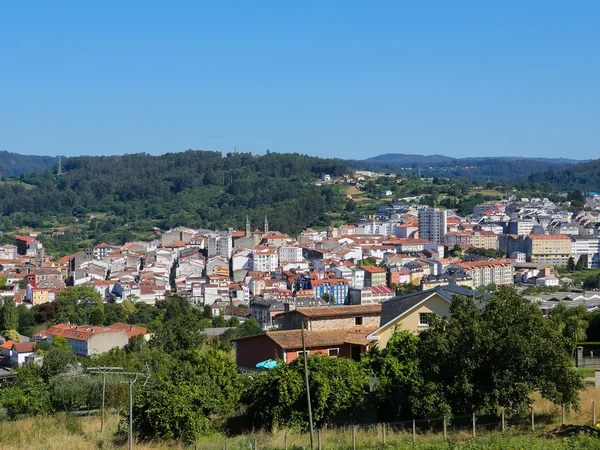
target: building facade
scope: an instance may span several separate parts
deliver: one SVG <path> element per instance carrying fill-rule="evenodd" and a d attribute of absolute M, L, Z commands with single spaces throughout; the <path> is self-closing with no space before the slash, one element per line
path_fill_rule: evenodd
<path fill-rule="evenodd" d="M 425 208 L 423 209 L 419 209 L 418 215 L 419 225 L 419 238 L 422 239 L 435 242 L 442 242 L 447 230 L 447 210 L 442 208 Z"/>

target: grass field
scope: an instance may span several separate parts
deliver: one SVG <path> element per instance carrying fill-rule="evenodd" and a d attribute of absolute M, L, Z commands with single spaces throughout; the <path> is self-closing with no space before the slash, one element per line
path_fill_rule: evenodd
<path fill-rule="evenodd" d="M 581 367 L 579 368 L 578 369 L 578 373 L 579 372 L 585 377 L 594 377 L 595 375 L 595 368 L 587 367 Z"/>
<path fill-rule="evenodd" d="M 561 407 L 535 396 L 536 429 L 531 433 L 529 417 L 507 418 L 507 432 L 501 433 L 499 423 L 492 421 L 485 428 L 483 423 L 478 425 L 477 437 L 473 439 L 470 427 L 458 429 L 448 428 L 447 442 L 444 442 L 439 424 L 430 426 L 433 431 L 418 431 L 413 445 L 410 422 L 402 427 L 393 425 L 386 428 L 386 446 L 383 445 L 381 425 L 357 429 L 355 435 L 356 449 L 384 449 L 450 450 L 531 449 L 600 449 L 600 439 L 588 436 L 565 437 L 547 434 L 549 430 L 557 429 L 561 422 Z M 114 414 L 107 415 L 107 425 L 104 435 L 100 433 L 100 420 L 97 416 L 77 417 L 60 414 L 51 416 L 0 422 L 0 449 L 7 450 L 27 449 L 32 450 L 58 450 L 127 449 L 127 444 L 115 443 L 114 436 L 120 417 Z M 142 450 L 184 449 L 222 450 L 226 448 L 232 450 L 255 450 L 255 442 L 260 450 L 285 449 L 286 433 L 288 449 L 310 449 L 310 442 L 308 434 L 282 430 L 271 433 L 261 432 L 231 437 L 218 433 L 203 438 L 194 445 L 172 442 L 135 443 L 134 448 Z M 566 424 L 592 425 L 592 400 L 600 406 L 600 389 L 590 388 L 582 393 L 580 410 L 567 413 Z M 351 428 L 322 430 L 321 435 L 321 449 L 353 449 Z M 317 434 L 315 434 L 315 448 L 317 448 Z"/>
<path fill-rule="evenodd" d="M 350 195 L 355 196 L 363 195 L 363 192 L 355 186 L 348 185 L 346 188 L 345 193 Z"/>

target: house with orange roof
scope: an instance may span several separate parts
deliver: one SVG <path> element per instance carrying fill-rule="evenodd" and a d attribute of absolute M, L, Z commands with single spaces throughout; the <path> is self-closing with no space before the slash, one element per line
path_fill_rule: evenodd
<path fill-rule="evenodd" d="M 92 356 L 104 353 L 116 347 L 124 347 L 128 343 L 130 338 L 137 335 L 143 335 L 146 339 L 149 331 L 142 327 L 121 323 L 117 323 L 109 326 L 101 326 L 58 324 L 53 326 L 46 330 L 36 333 L 33 337 L 33 343 L 46 340 L 50 345 L 56 336 L 64 336 L 71 347 L 73 353 L 82 356 Z"/>

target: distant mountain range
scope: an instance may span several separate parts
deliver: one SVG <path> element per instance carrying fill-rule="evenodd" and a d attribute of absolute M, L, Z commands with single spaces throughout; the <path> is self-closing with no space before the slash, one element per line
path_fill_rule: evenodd
<path fill-rule="evenodd" d="M 600 192 L 600 159 L 599 159 L 569 166 L 561 170 L 547 170 L 531 174 L 527 180 L 531 182 L 546 182 L 555 185 L 559 190 L 564 191 L 579 190 L 583 192 L 588 192 L 592 191 L 596 192 Z"/>
<path fill-rule="evenodd" d="M 45 169 L 55 166 L 58 161 L 58 157 L 48 156 L 26 155 L 4 151 L 0 151 L 0 165 L 2 168 L 2 177 L 10 177 Z"/>
<path fill-rule="evenodd" d="M 475 157 L 455 158 L 447 156 L 434 154 L 434 155 L 401 154 L 387 153 L 363 160 L 368 162 L 401 163 L 410 163 L 417 162 L 433 164 L 452 162 L 469 162 L 474 160 L 478 161 L 493 160 L 507 160 L 511 161 L 527 159 L 525 160 L 542 161 L 557 164 L 575 164 L 587 161 L 567 158 L 545 158 L 533 157 L 511 156 L 485 157 Z"/>
<path fill-rule="evenodd" d="M 471 181 L 500 181 L 513 182 L 527 180 L 530 175 L 540 172 L 552 172 L 564 170 L 573 165 L 583 163 L 583 161 L 566 158 L 531 158 L 503 156 L 493 157 L 477 157 L 455 158 L 442 155 L 388 154 L 383 154 L 363 160 L 353 160 L 347 161 L 351 167 L 358 170 L 362 169 L 407 174 L 418 172 L 423 177 L 443 177 L 448 178 L 461 177 Z"/>

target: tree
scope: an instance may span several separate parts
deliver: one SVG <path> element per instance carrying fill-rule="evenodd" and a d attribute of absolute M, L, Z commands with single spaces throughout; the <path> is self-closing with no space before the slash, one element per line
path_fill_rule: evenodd
<path fill-rule="evenodd" d="M 561 302 L 551 311 L 550 321 L 553 325 L 567 340 L 571 349 L 571 353 L 573 356 L 576 349 L 577 343 L 585 340 L 588 326 L 589 326 L 590 315 L 584 306 L 579 306 L 574 308 L 568 307 L 565 303 Z"/>
<path fill-rule="evenodd" d="M 218 328 L 222 328 L 227 326 L 223 313 L 220 314 L 214 318 L 213 317 L 212 323 L 213 327 Z"/>
<path fill-rule="evenodd" d="M 7 340 L 13 341 L 18 343 L 21 342 L 20 335 L 16 330 L 5 330 L 2 332 L 2 336 Z"/>
<path fill-rule="evenodd" d="M 34 311 L 29 307 L 23 304 L 17 306 L 17 310 L 19 319 L 19 325 L 18 329 L 19 333 L 24 334 L 29 336 L 33 334 L 32 329 L 36 324 Z"/>
<path fill-rule="evenodd" d="M 203 355 L 190 357 L 190 359 L 177 365 L 165 376 L 157 376 L 152 379 L 149 388 L 136 391 L 134 401 L 134 429 L 141 439 L 180 439 L 186 442 L 192 442 L 208 432 L 218 423 L 217 418 L 224 419 L 233 415 L 239 405 L 239 400 L 242 389 L 241 380 L 236 371 L 235 363 L 223 353 L 211 350 Z"/>
<path fill-rule="evenodd" d="M 3 302 L 1 311 L 0 316 L 0 329 L 5 330 L 14 330 L 18 329 L 19 325 L 19 314 L 14 301 L 12 298 L 6 298 Z"/>
<path fill-rule="evenodd" d="M 298 358 L 289 364 L 281 364 L 268 372 L 260 374 L 249 385 L 243 399 L 248 408 L 247 415 L 253 422 L 253 426 L 270 429 L 280 427 L 299 427 L 304 430 L 308 429 L 308 415 L 306 399 L 306 386 L 304 380 L 304 370 L 302 358 Z M 318 427 L 338 421 L 344 423 L 360 408 L 369 384 L 369 377 L 366 370 L 356 361 L 345 358 L 331 358 L 317 354 L 308 356 L 309 382 L 311 393 L 314 425 Z"/>
<path fill-rule="evenodd" d="M 377 262 L 377 260 L 373 257 L 368 257 L 359 261 L 358 262 L 358 266 L 376 266 Z"/>
<path fill-rule="evenodd" d="M 569 272 L 574 272 L 575 268 L 575 262 L 573 256 L 570 256 L 567 262 L 567 263 L 566 267 Z"/>
<path fill-rule="evenodd" d="M 582 271 L 584 270 L 584 266 L 581 258 L 579 258 L 575 266 L 575 271 Z"/>
<path fill-rule="evenodd" d="M 79 324 L 102 325 L 104 318 L 104 310 L 102 301 L 102 297 L 99 293 L 93 286 L 80 285 L 67 288 L 66 290 L 60 292 L 56 297 L 56 302 L 59 307 L 58 320 L 61 322 L 68 322 Z"/>
<path fill-rule="evenodd" d="M 52 343 L 52 347 L 61 350 L 65 351 L 70 352 L 72 351 L 72 347 L 69 345 L 67 340 L 65 336 L 60 335 L 53 337 Z"/>
<path fill-rule="evenodd" d="M 49 412 L 50 407 L 48 391 L 44 382 L 41 376 L 41 368 L 34 364 L 30 366 L 20 366 L 17 370 L 17 376 L 12 384 L 0 390 L 0 402 L 7 411 L 8 417 L 13 418 L 19 415 L 35 415 Z"/>
<path fill-rule="evenodd" d="M 232 316 L 227 325 L 229 327 L 237 327 L 240 325 L 240 321 L 238 317 L 236 316 Z"/>
<path fill-rule="evenodd" d="M 390 339 L 385 349 L 381 350 L 376 348 L 364 358 L 363 362 L 369 371 L 377 376 L 377 389 L 375 393 L 375 401 L 378 411 L 380 420 L 395 420 L 411 418 L 417 415 L 439 414 L 436 398 L 426 392 L 425 382 L 421 372 L 421 367 L 418 355 L 420 341 L 419 336 L 407 331 L 397 331 Z"/>
<path fill-rule="evenodd" d="M 65 411 L 69 412 L 83 409 L 84 407 L 89 410 L 100 406 L 102 401 L 102 379 L 99 377 L 94 377 L 87 375 L 60 374 L 54 377 L 49 384 L 50 392 L 50 401 L 55 411 Z"/>
<path fill-rule="evenodd" d="M 531 404 L 530 394 L 535 391 L 557 404 L 564 403 L 568 406 L 577 406 L 579 401 L 578 391 L 583 389 L 582 378 L 573 368 L 567 349 L 569 342 L 551 321 L 545 319 L 536 305 L 527 303 L 511 288 L 502 288 L 493 293 L 491 299 L 484 305 L 478 305 L 472 297 L 455 296 L 450 307 L 451 318 L 447 321 L 433 316 L 429 329 L 420 333 L 421 342 L 419 353 L 425 383 L 432 383 L 439 394 L 439 404 L 448 408 L 454 414 L 463 414 L 475 412 L 496 412 L 499 406 L 513 411 L 521 410 Z"/>
<path fill-rule="evenodd" d="M 43 364 L 40 373 L 41 377 L 47 382 L 53 377 L 62 373 L 66 373 L 71 369 L 77 367 L 77 358 L 69 351 L 63 350 L 59 348 L 51 348 L 45 355 Z"/>

